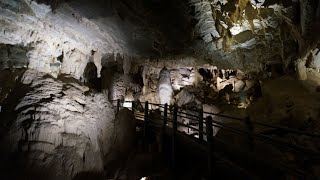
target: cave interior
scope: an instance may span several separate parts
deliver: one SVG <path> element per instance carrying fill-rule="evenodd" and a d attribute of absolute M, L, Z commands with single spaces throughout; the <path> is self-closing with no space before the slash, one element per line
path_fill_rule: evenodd
<path fill-rule="evenodd" d="M 301 179 L 300 172 L 307 175 L 304 179 L 316 179 L 320 176 L 320 1 L 316 0 L 90 0 L 0 0 L 0 179 L 185 179 Z M 303 151 L 295 152 L 285 150 L 269 142 L 265 142 L 258 138 L 254 140 L 254 150 L 249 148 L 252 134 L 267 139 L 275 139 L 281 143 L 294 146 Z M 216 158 L 200 152 L 198 145 L 213 141 Z M 279 162 L 295 170 L 293 175 L 272 163 L 265 167 L 264 161 Z M 172 121 L 163 125 L 163 115 Z M 251 132 L 237 134 L 229 129 Z M 214 123 L 212 127 L 206 124 L 211 117 Z M 165 127 L 177 130 L 168 134 Z M 252 166 L 240 164 L 241 160 L 247 161 Z M 206 162 L 214 159 L 213 167 Z M 146 117 L 145 102 L 149 103 Z M 226 150 L 219 142 L 226 142 Z M 180 137 L 195 140 L 190 142 Z M 219 147 L 223 153 L 217 155 Z M 257 153 L 264 158 L 259 159 Z M 225 158 L 226 153 L 231 159 Z"/>

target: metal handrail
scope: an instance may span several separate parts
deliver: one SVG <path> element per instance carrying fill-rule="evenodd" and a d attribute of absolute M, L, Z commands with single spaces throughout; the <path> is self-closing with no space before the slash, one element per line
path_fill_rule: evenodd
<path fill-rule="evenodd" d="M 277 139 L 261 134 L 253 132 L 247 130 L 239 129 L 226 125 L 218 121 L 213 120 L 213 122 L 212 126 L 230 130 L 230 131 L 237 132 L 241 134 L 252 135 L 255 137 L 267 142 L 272 142 L 270 143 L 276 144 L 287 147 L 294 150 L 299 150 L 304 152 L 313 154 L 317 154 L 317 153 L 309 149 L 296 145 L 291 144 L 284 141 L 281 141 Z M 190 120 L 199 121 L 198 116 L 179 111 L 181 112 L 177 112 L 186 115 L 185 116 L 177 115 L 178 117 L 182 117 Z M 285 128 L 287 131 L 294 132 L 294 133 L 308 135 L 312 137 L 319 137 L 312 134 L 311 134 L 287 128 Z M 201 132 L 200 130 L 195 128 L 179 122 L 179 125 L 182 126 Z M 222 117 L 231 118 L 229 117 L 224 115 L 220 115 L 212 113 L 202 112 L 204 113 Z M 271 125 L 267 125 L 263 123 L 262 124 L 258 122 L 257 124 L 264 126 L 271 127 L 275 127 Z M 148 103 L 150 104 L 159 106 L 162 104 Z M 197 119 L 190 118 L 188 117 L 187 116 L 191 116 L 193 117 L 197 117 Z M 237 118 L 235 119 L 242 120 L 244 119 Z M 170 121 L 168 117 L 167 116 L 167 120 Z M 160 117 L 164 118 L 161 114 Z M 133 101 L 129 101 L 127 102 L 131 102 Z M 201 119 L 204 120 L 204 119 L 205 118 Z M 170 114 L 172 113 L 167 113 Z"/>
<path fill-rule="evenodd" d="M 193 130 L 197 130 L 195 131 L 202 133 L 206 135 L 206 132 L 204 131 L 202 131 L 196 128 L 186 124 L 180 123 L 182 122 L 176 122 L 182 126 L 189 128 Z"/>
<path fill-rule="evenodd" d="M 304 135 L 317 138 L 320 138 L 320 134 L 310 133 L 293 129 L 281 126 L 268 124 L 258 121 L 251 121 L 252 124 L 256 124 L 262 126 L 268 127 L 270 128 L 279 129 L 288 132 L 300 135 Z M 203 114 L 205 114 L 212 115 L 229 119 L 234 120 L 245 122 L 245 119 L 233 117 L 225 115 L 213 113 L 207 112 L 203 112 Z M 178 111 L 178 113 L 185 114 L 185 115 L 194 117 L 198 118 L 198 116 L 192 114 L 181 112 L 183 111 Z M 149 104 L 160 107 L 161 105 L 162 109 L 165 105 L 163 104 L 149 103 Z M 196 120 L 187 117 L 183 117 L 192 120 Z M 133 101 L 122 101 L 125 102 L 135 102 Z M 188 110 L 191 111 L 197 112 L 196 110 Z M 173 106 L 167 105 L 169 107 L 175 107 Z M 116 100 L 111 100 L 114 101 L 118 101 Z M 141 102 L 139 103 L 143 103 L 145 102 Z M 182 108 L 177 108 L 180 109 Z"/>
<path fill-rule="evenodd" d="M 223 124 L 223 123 L 216 121 L 213 120 L 213 124 L 211 125 L 221 128 L 225 128 L 235 132 L 237 132 L 240 134 L 252 135 L 257 138 L 261 139 L 261 140 L 266 142 L 270 142 L 273 144 L 282 145 L 280 146 L 285 146 L 291 149 L 305 152 L 306 153 L 313 154 L 317 154 L 320 158 L 320 153 L 314 152 L 313 150 L 309 149 L 296 145 L 291 144 L 287 142 L 279 140 L 275 138 L 272 138 L 272 137 L 257 133 L 248 131 L 248 130 L 239 129 L 226 125 Z M 218 124 L 219 126 L 215 125 Z"/>
<path fill-rule="evenodd" d="M 183 114 L 189 116 L 199 118 L 197 117 L 199 116 L 190 114 L 180 111 L 178 111 L 178 113 Z"/>
<path fill-rule="evenodd" d="M 176 115 L 179 117 L 186 119 L 195 121 L 199 121 L 199 119 L 195 119 L 184 116 L 180 115 Z"/>
<path fill-rule="evenodd" d="M 235 133 L 248 135 L 248 137 L 256 138 L 258 140 L 270 143 L 276 145 L 294 150 L 296 152 L 300 152 L 307 153 L 307 155 L 313 155 L 313 158 L 320 158 L 320 153 L 312 150 L 277 139 L 266 135 L 254 132 L 254 130 L 249 128 L 246 130 L 232 127 L 227 125 L 223 123 L 212 119 L 210 115 L 211 121 L 206 118 L 206 131 L 199 129 L 200 127 L 204 128 L 200 124 L 204 123 L 203 113 L 204 114 L 212 115 L 216 116 L 231 119 L 240 120 L 248 125 L 248 119 L 244 119 L 231 117 L 224 115 L 199 111 L 201 112 L 198 116 L 180 111 L 177 111 L 182 108 L 172 106 L 145 102 L 145 106 L 141 105 L 143 107 L 145 114 L 141 115 L 140 113 L 139 117 L 144 119 L 145 123 L 144 124 L 147 124 L 150 119 L 148 115 L 152 110 L 149 105 L 153 106 L 160 107 L 165 109 L 165 116 L 161 114 L 159 118 L 165 122 L 171 122 L 173 126 L 172 128 L 174 135 L 177 130 L 177 125 L 189 128 L 199 133 L 199 138 L 203 137 L 203 133 L 207 135 L 207 143 L 210 144 L 212 143 L 210 139 L 213 134 L 212 127 L 217 127 L 225 129 Z M 275 128 L 284 130 L 292 133 L 305 135 L 318 138 L 320 137 L 320 135 L 313 134 L 292 129 L 284 127 L 276 126 L 267 124 L 257 121 L 250 121 L 249 123 L 261 125 L 262 126 Z M 199 123 L 199 128 L 196 128 L 187 124 L 182 123 L 177 121 L 177 117 L 182 117 L 189 120 L 198 121 Z M 118 99 L 117 106 L 118 111 L 120 103 Z M 175 135 L 172 136 L 174 143 L 175 139 Z M 174 110 L 172 111 L 171 107 L 174 107 Z M 167 111 L 170 107 L 170 112 Z M 165 123 L 164 126 L 167 126 L 167 123 Z M 147 112 L 145 108 L 148 108 Z M 181 116 L 185 114 L 187 116 Z M 128 102 L 133 102 L 131 101 L 125 101 Z M 131 109 L 134 110 L 133 106 Z M 193 109 L 189 111 L 194 111 Z M 168 117 L 169 114 L 171 118 Z M 147 126 L 145 125 L 145 129 Z"/>
<path fill-rule="evenodd" d="M 281 141 L 271 137 L 256 133 L 251 132 L 247 130 L 239 129 L 229 126 L 223 124 L 223 123 L 216 121 L 213 120 L 212 126 L 217 127 L 223 129 L 227 129 L 231 131 L 239 134 L 254 135 L 254 137 L 258 138 L 263 141 L 268 142 L 269 142 L 280 145 L 284 146 L 288 145 L 290 146 L 286 146 L 293 149 L 295 148 L 298 148 L 303 151 L 310 154 L 318 154 L 320 157 L 320 154 L 315 152 L 312 150 L 301 147 L 302 146 L 293 145 L 284 141 Z M 189 127 L 189 126 L 182 123 L 178 123 L 182 126 Z M 282 144 L 280 143 L 284 143 L 284 145 Z M 193 129 L 195 129 L 194 127 Z"/>
<path fill-rule="evenodd" d="M 289 128 L 281 126 L 268 124 L 258 121 L 252 121 L 253 124 L 255 124 L 267 127 L 278 129 L 280 129 L 291 133 L 303 135 L 314 137 L 320 138 L 320 134 L 317 134 L 305 132 Z M 224 115 L 212 113 L 204 112 L 206 114 L 222 117 L 235 120 L 244 121 L 245 121 L 244 119 L 232 117 Z"/>

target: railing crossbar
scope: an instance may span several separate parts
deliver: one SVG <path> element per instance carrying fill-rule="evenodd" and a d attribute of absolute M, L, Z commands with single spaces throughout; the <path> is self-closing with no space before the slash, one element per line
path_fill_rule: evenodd
<path fill-rule="evenodd" d="M 186 124 L 184 124 L 180 122 L 177 123 L 180 124 L 182 126 L 195 130 L 198 132 L 200 132 L 204 134 L 205 134 L 207 133 L 196 128 Z"/>
<path fill-rule="evenodd" d="M 238 129 L 225 125 L 217 121 L 214 121 L 213 119 L 213 126 L 218 126 L 214 124 L 216 124 L 220 125 L 220 128 L 226 128 L 230 130 L 239 132 L 241 134 L 243 133 L 248 134 L 252 134 L 253 136 L 258 138 L 262 140 L 266 140 L 267 142 L 276 143 L 279 145 L 285 146 L 290 148 L 294 150 L 300 150 L 304 152 L 306 152 L 312 154 L 319 154 L 309 149 L 307 149 L 297 145 L 293 145 L 284 141 L 281 141 L 271 137 L 264 135 L 253 132 L 250 132 L 246 130 Z"/>
<path fill-rule="evenodd" d="M 194 111 L 196 110 L 184 110 L 175 106 L 164 105 L 162 104 L 150 103 L 148 101 L 144 102 L 139 102 L 140 110 L 139 108 L 140 113 L 134 113 L 135 117 L 139 118 L 144 120 L 144 137 L 146 137 L 147 131 L 147 127 L 152 124 L 155 125 L 159 123 L 154 123 L 150 117 L 151 113 L 155 107 L 164 108 L 164 112 L 161 112 L 159 119 L 164 123 L 160 123 L 162 128 L 167 126 L 169 121 L 172 125 L 172 167 L 175 167 L 175 146 L 176 132 L 178 131 L 178 127 L 185 127 L 194 131 L 194 134 L 199 134 L 199 139 L 203 140 L 204 133 L 207 137 L 207 142 L 209 150 L 213 148 L 213 127 L 217 127 L 232 132 L 243 135 L 248 135 L 249 142 L 254 142 L 254 139 L 276 145 L 280 148 L 285 148 L 289 152 L 293 152 L 288 150 L 290 149 L 296 152 L 303 153 L 308 155 L 312 155 L 312 158 L 320 158 L 319 152 L 294 144 L 272 137 L 259 133 L 255 132 L 254 129 L 253 124 L 276 129 L 282 130 L 286 132 L 313 137 L 320 138 L 320 135 L 312 133 L 304 132 L 297 130 L 285 127 L 274 125 L 268 124 L 258 121 L 250 121 L 250 118 L 245 119 L 227 116 L 225 115 L 207 112 L 203 112 L 202 110 Z M 230 126 L 225 123 L 220 122 L 216 120 L 212 119 L 212 116 L 217 117 L 221 117 L 233 120 L 237 120 L 242 122 L 247 125 L 247 129 L 237 128 Z M 118 113 L 122 104 L 123 107 L 124 102 L 131 102 L 133 107 L 130 109 L 137 111 L 138 104 L 134 103 L 134 101 L 123 101 L 117 100 L 117 105 L 112 107 L 117 108 Z M 178 121 L 177 117 L 183 118 L 189 120 L 194 124 L 198 123 L 199 127 L 192 126 Z M 208 158 L 208 165 L 210 170 L 212 164 L 211 160 L 214 161 L 214 158 Z M 186 111 L 197 112 L 196 115 L 192 114 L 182 111 Z M 141 114 L 141 108 L 145 112 Z M 203 114 L 207 116 L 207 118 L 203 118 Z M 211 150 L 209 152 L 208 156 L 211 156 Z M 204 123 L 206 127 L 204 132 Z M 151 131 L 155 131 L 155 129 L 150 129 Z M 180 132 L 185 133 L 184 130 Z M 223 142 L 219 137 L 218 139 Z M 290 168 L 285 166 L 284 166 L 286 168 Z"/>
<path fill-rule="evenodd" d="M 281 126 L 268 124 L 258 121 L 252 121 L 252 124 L 256 124 L 262 126 L 272 128 L 282 130 L 291 133 L 300 135 L 304 135 L 316 138 L 320 138 L 320 134 L 310 133 L 297 130 Z M 234 120 L 236 120 L 244 122 L 245 120 L 241 118 L 238 118 L 225 115 L 213 113 L 207 112 L 203 112 L 203 114 L 212 115 L 229 119 Z M 188 116 L 194 117 L 198 117 L 195 115 L 191 114 L 180 111 L 178 113 L 184 114 Z M 154 105 L 160 107 L 160 106 L 163 107 L 165 106 L 162 104 L 150 103 L 148 104 Z M 189 111 L 198 112 L 195 110 L 187 110 Z M 193 120 L 195 120 L 188 117 L 183 117 Z M 133 102 L 131 101 L 123 101 L 126 102 Z M 169 106 L 168 104 L 168 107 L 175 107 L 173 106 Z M 168 114 L 173 114 L 169 112 L 168 112 Z M 141 102 L 139 103 L 143 104 L 143 102 Z M 116 100 L 115 100 L 113 101 L 118 101 Z"/>

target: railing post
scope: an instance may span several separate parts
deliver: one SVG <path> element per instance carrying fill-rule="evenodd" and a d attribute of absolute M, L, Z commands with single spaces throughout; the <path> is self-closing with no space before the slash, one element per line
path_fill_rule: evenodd
<path fill-rule="evenodd" d="M 120 99 L 117 99 L 117 114 L 120 110 Z"/>
<path fill-rule="evenodd" d="M 165 150 L 164 146 L 166 137 L 165 134 L 167 124 L 168 118 L 168 106 L 167 102 L 164 106 L 163 119 L 164 117 L 162 127 L 161 139 L 162 137 L 161 144 L 161 151 L 164 152 Z"/>
<path fill-rule="evenodd" d="M 134 115 L 135 107 L 135 101 L 132 101 L 132 111 Z"/>
<path fill-rule="evenodd" d="M 168 108 L 168 104 L 166 103 L 164 107 L 164 115 L 163 126 L 164 128 L 167 124 L 167 120 Z"/>
<path fill-rule="evenodd" d="M 148 120 L 148 116 L 149 106 L 148 101 L 145 102 L 144 117 L 144 136 L 146 139 L 147 133 Z"/>
<path fill-rule="evenodd" d="M 199 121 L 199 138 L 202 142 L 203 138 L 203 110 L 201 109 L 199 109 L 198 119 Z"/>
<path fill-rule="evenodd" d="M 177 117 L 178 109 L 175 105 L 173 113 L 172 132 L 172 169 L 176 168 L 175 167 L 175 152 L 176 140 L 177 124 Z"/>
<path fill-rule="evenodd" d="M 252 121 L 251 121 L 249 116 L 245 118 L 245 122 L 247 127 L 248 133 L 249 131 L 248 136 L 248 146 L 249 150 L 253 150 L 254 148 L 254 137 L 253 135 L 254 129 Z"/>
<path fill-rule="evenodd" d="M 212 179 L 213 175 L 213 151 L 213 132 L 212 121 L 212 117 L 210 116 L 209 115 L 206 119 L 206 133 L 207 137 L 208 153 L 208 179 Z"/>

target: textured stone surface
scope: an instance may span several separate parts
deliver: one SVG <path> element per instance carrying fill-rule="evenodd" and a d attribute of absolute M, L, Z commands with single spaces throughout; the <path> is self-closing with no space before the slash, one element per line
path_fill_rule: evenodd
<path fill-rule="evenodd" d="M 110 141 L 111 135 L 116 134 L 113 132 L 114 124 L 114 110 L 104 94 L 94 93 L 90 93 L 88 88 L 79 84 L 71 78 L 64 79 L 64 82 L 51 78 L 44 74 L 33 70 L 27 70 L 22 79 L 23 83 L 29 85 L 31 90 L 25 95 L 15 107 L 16 119 L 13 123 L 8 137 L 10 142 L 11 152 L 17 152 L 24 153 L 28 164 L 24 168 L 32 168 L 36 171 L 40 168 L 52 175 L 52 179 L 63 177 L 68 179 L 80 172 L 85 171 L 103 171 L 103 156 L 111 152 L 111 146 L 117 141 Z"/>
<path fill-rule="evenodd" d="M 80 12 L 76 10 L 70 5 L 63 5 L 53 13 L 50 6 L 42 4 L 37 4 L 36 1 L 27 0 L 7 1 L 3 0 L 1 3 L 1 28 L 0 43 L 9 44 L 21 44 L 34 48 L 28 52 L 29 63 L 28 67 L 42 72 L 51 73 L 54 75 L 61 72 L 71 74 L 78 78 L 82 75 L 84 69 L 91 55 L 91 50 L 98 51 L 93 58 L 99 70 L 101 65 L 101 54 L 111 54 L 116 53 L 124 54 L 126 50 L 125 48 L 126 44 L 121 38 L 121 34 L 119 29 L 115 24 L 114 19 L 104 19 L 108 26 L 103 26 L 107 29 L 101 29 L 98 19 L 94 20 L 83 17 Z M 63 56 L 63 62 L 57 58 Z"/>
<path fill-rule="evenodd" d="M 195 97 L 194 95 L 189 93 L 187 89 L 184 89 L 178 93 L 174 98 L 175 99 L 175 103 L 180 107 L 186 105 L 195 101 Z"/>
<path fill-rule="evenodd" d="M 173 90 L 180 90 L 181 87 L 196 85 L 197 83 L 198 78 L 196 72 L 197 71 L 195 68 L 189 67 L 181 67 L 183 68 L 171 69 L 170 71 L 170 75 L 172 83 L 172 86 Z"/>
<path fill-rule="evenodd" d="M 239 115 L 238 110 L 245 113 L 245 108 L 250 107 L 248 111 L 251 118 L 313 132 L 319 131 L 319 98 L 317 94 L 320 90 L 320 57 L 319 48 L 320 6 L 318 0 L 277 0 L 273 1 L 257 0 L 165 0 L 158 1 L 128 0 L 115 1 L 57 0 L 0 0 L 0 115 L 7 113 L 11 106 L 15 107 L 9 119 L 1 118 L 0 137 L 9 131 L 7 144 L 11 152 L 19 152 L 26 160 L 25 168 L 49 172 L 48 178 L 58 179 L 64 177 L 68 179 L 82 171 L 100 171 L 104 168 L 113 166 L 118 157 L 123 160 L 129 151 L 134 140 L 134 129 L 133 117 L 127 109 L 122 109 L 115 120 L 111 104 L 107 100 L 107 91 L 110 99 L 139 100 L 157 103 L 174 103 L 187 109 L 201 108 L 207 112 Z M 67 76 L 58 76 L 62 74 L 67 74 L 86 83 L 96 77 L 96 83 L 102 82 L 101 88 L 105 94 L 93 91 Z M 316 149 L 320 146 L 302 137 L 294 137 L 298 143 Z M 289 80 L 268 80 L 284 74 L 289 74 L 302 81 Z M 199 126 L 196 121 L 188 120 L 185 115 L 177 121 L 195 127 Z M 258 80 L 263 79 L 263 98 L 254 101 L 260 92 Z M 195 135 L 191 129 L 179 126 L 178 130 Z M 26 94 L 18 94 L 19 90 L 27 87 Z M 197 116 L 197 112 L 182 110 L 187 113 Z M 22 76 L 23 71 L 15 68 L 27 68 L 27 72 Z M 160 73 L 164 66 L 168 67 L 168 71 Z M 222 119 L 213 116 L 215 120 L 228 123 Z M 19 87 L 20 76 L 24 85 Z M 229 69 L 238 69 L 235 73 Z M 220 130 L 215 128 L 215 134 Z M 170 98 L 175 93 L 174 99 Z"/>
<path fill-rule="evenodd" d="M 120 74 L 116 74 L 112 77 L 111 83 L 109 97 L 110 100 L 124 99 L 126 94 L 126 89 L 128 86 L 125 81 L 125 75 Z"/>
<path fill-rule="evenodd" d="M 269 2 L 265 1 L 241 0 L 237 2 L 225 0 L 209 0 L 201 1 L 197 0 L 181 1 L 182 0 L 145 3 L 139 0 L 134 2 L 128 0 L 116 2 L 106 1 L 96 1 L 92 3 L 82 0 L 76 1 L 60 2 L 21 0 L 8 1 L 2 0 L 0 12 L 0 43 L 23 46 L 27 48 L 28 67 L 56 76 L 60 73 L 65 73 L 73 75 L 78 79 L 83 76 L 83 72 L 88 62 L 93 62 L 97 67 L 97 76 L 100 76 L 101 65 L 112 55 L 125 57 L 126 61 L 131 61 L 130 56 L 148 58 L 166 61 L 181 59 L 184 63 L 190 60 L 198 65 L 209 63 L 217 65 L 221 68 L 241 69 L 245 71 L 262 71 L 264 65 L 274 61 L 285 66 L 307 53 L 317 45 L 319 37 L 316 33 L 318 29 L 320 9 L 318 3 L 313 0 L 303 1 L 300 5 L 294 1 L 275 1 Z M 13 62 L 14 66 L 26 65 L 24 57 Z M 2 59 L 4 66 L 6 68 L 8 60 Z M 295 14 L 297 9 L 301 10 L 302 14 Z M 39 2 L 48 2 L 48 6 Z M 163 9 L 169 10 L 164 13 Z"/>

